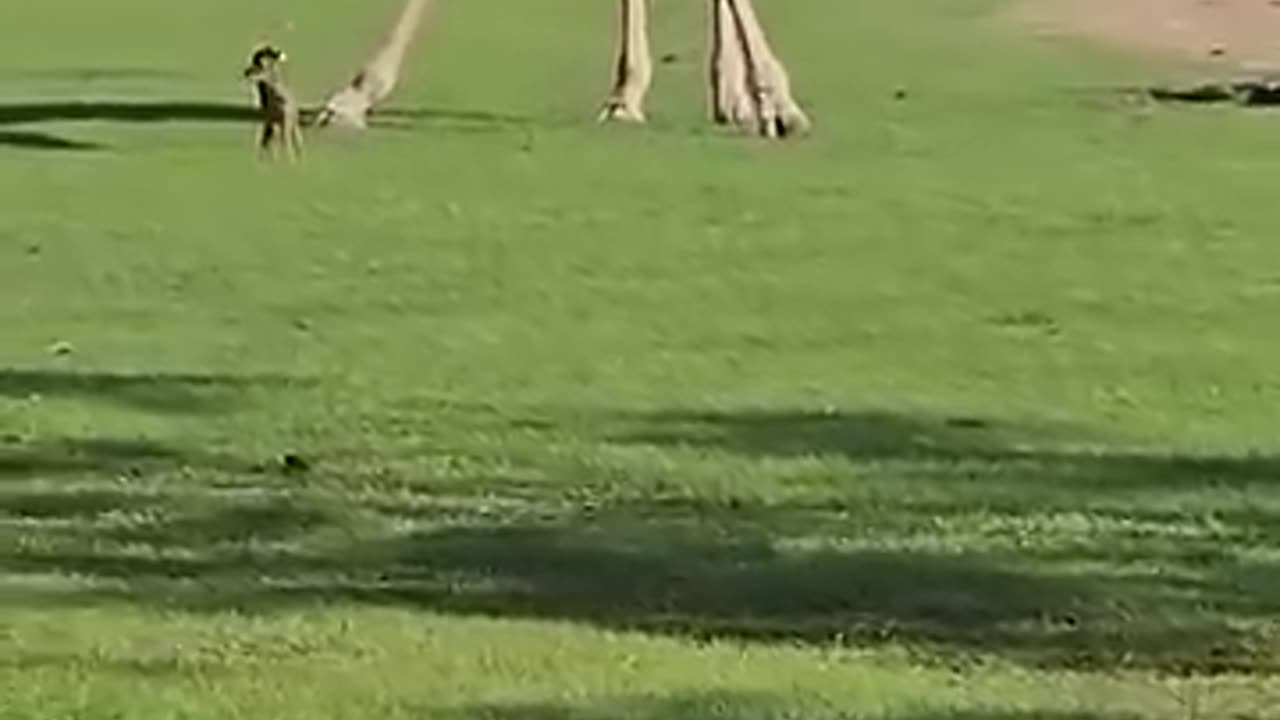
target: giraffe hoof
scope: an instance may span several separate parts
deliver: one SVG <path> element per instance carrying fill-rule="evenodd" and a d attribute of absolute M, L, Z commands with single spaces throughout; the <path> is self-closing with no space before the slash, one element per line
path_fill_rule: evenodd
<path fill-rule="evenodd" d="M 768 139 L 787 139 L 809 134 L 812 128 L 809 118 L 799 108 L 782 113 L 774 114 L 758 118 L 756 133 L 761 137 Z"/>
<path fill-rule="evenodd" d="M 798 110 L 793 112 L 785 114 L 777 118 L 777 133 L 778 137 L 783 138 L 808 135 L 812 129 L 812 124 L 808 117 L 802 112 Z"/>
<path fill-rule="evenodd" d="M 646 122 L 646 118 L 642 110 L 629 107 L 624 104 L 615 102 L 609 102 L 602 110 L 599 116 L 599 122 L 603 123 L 608 122 L 619 122 L 635 124 L 642 124 Z"/>

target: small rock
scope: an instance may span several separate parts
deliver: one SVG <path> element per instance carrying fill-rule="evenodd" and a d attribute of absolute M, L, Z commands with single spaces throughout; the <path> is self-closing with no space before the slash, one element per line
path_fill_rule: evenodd
<path fill-rule="evenodd" d="M 66 341 L 57 341 L 50 346 L 48 350 L 52 354 L 56 356 L 66 356 L 74 353 L 74 346 L 70 343 Z"/>

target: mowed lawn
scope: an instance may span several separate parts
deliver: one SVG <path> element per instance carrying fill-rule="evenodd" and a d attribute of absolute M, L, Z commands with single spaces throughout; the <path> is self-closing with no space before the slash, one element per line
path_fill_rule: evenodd
<path fill-rule="evenodd" d="M 398 9 L 395 0 L 11 0 L 0 4 L 0 717 L 13 718 L 815 719 L 958 720 L 1280 717 L 1280 201 L 1280 119 L 1265 112 L 1135 105 L 1116 88 L 1181 76 L 1172 67 L 1028 35 L 1000 19 L 1000 4 L 975 0 L 759 0 L 817 128 L 812 139 L 771 146 L 705 125 L 701 3 L 658 0 L 653 23 L 660 65 L 647 128 L 596 127 L 614 43 L 612 4 L 593 0 L 441 0 L 390 110 L 369 135 L 310 134 L 302 165 L 257 163 L 238 73 L 255 41 L 271 36 L 289 51 L 296 92 L 313 100 L 340 82 Z"/>

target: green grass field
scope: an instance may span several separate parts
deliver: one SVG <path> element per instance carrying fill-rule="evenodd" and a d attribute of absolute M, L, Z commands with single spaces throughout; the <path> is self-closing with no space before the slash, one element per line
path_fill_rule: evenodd
<path fill-rule="evenodd" d="M 612 4 L 591 0 L 444 0 L 415 56 L 387 124 L 366 136 L 311 134 L 302 165 L 256 163 L 238 73 L 253 42 L 269 34 L 290 51 L 294 89 L 312 99 L 332 88 L 396 12 L 397 1 L 11 0 L 0 4 L 0 711 L 0 718 L 266 718 L 983 720 L 1280 717 L 1280 377 L 1277 119 L 1262 112 L 1133 106 L 1111 90 L 1175 72 L 1075 43 L 1038 41 L 998 20 L 999 4 L 974 0 L 760 2 L 817 130 L 800 143 L 764 145 L 704 125 L 701 4 L 656 2 L 655 50 L 677 58 L 659 69 L 648 128 L 598 127 L 591 121 L 608 83 Z"/>

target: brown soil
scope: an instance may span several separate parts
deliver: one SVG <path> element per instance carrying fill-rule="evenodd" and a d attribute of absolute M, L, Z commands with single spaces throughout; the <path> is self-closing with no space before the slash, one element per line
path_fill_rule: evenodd
<path fill-rule="evenodd" d="M 1112 44 L 1192 59 L 1212 60 L 1241 68 L 1275 68 L 1280 65 L 1280 0 L 1025 0 L 1019 11 L 1019 19 L 1032 21 L 1042 29 L 1088 35 Z"/>

